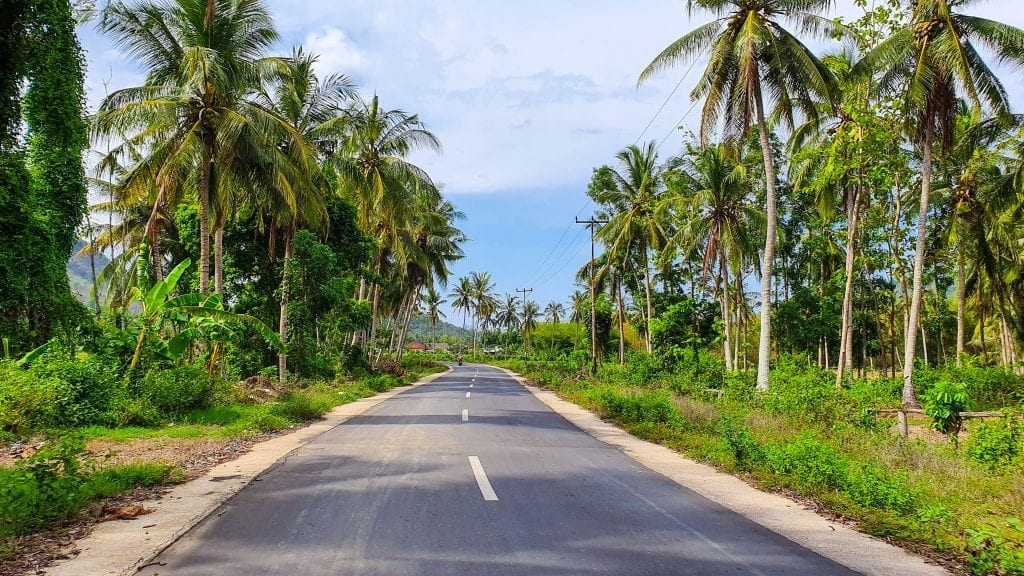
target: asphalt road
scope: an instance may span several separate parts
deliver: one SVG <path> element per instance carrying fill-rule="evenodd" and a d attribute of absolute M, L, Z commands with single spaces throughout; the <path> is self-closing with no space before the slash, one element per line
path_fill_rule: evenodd
<path fill-rule="evenodd" d="M 466 365 L 435 381 L 406 392 L 329 431 L 282 460 L 164 552 L 139 574 L 168 576 L 235 575 L 588 575 L 841 575 L 854 573 L 660 476 L 574 427 L 503 373 L 493 368 Z"/>

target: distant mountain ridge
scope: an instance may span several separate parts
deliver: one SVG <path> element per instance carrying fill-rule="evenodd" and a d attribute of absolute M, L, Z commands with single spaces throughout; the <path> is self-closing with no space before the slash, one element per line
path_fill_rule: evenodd
<path fill-rule="evenodd" d="M 77 253 L 86 245 L 85 241 L 79 240 L 72 249 L 72 256 L 67 265 L 67 272 L 71 289 L 78 300 L 87 304 L 91 302 L 91 293 L 93 285 L 92 264 L 89 256 L 78 256 Z M 97 276 L 109 262 L 109 258 L 101 253 L 93 256 Z"/>
<path fill-rule="evenodd" d="M 427 342 L 433 340 L 435 333 L 435 329 L 424 314 L 415 314 L 410 323 L 408 341 L 420 341 Z M 447 336 L 462 339 L 470 339 L 473 332 L 442 320 L 436 325 L 436 336 L 439 338 L 443 336 Z"/>

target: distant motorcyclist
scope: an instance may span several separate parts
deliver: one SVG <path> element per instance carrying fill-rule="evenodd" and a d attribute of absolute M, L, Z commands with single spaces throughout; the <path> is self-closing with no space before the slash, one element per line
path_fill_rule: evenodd
<path fill-rule="evenodd" d="M 457 360 L 458 366 L 462 366 L 463 364 L 463 358 L 461 354 L 460 353 L 457 357 Z"/>

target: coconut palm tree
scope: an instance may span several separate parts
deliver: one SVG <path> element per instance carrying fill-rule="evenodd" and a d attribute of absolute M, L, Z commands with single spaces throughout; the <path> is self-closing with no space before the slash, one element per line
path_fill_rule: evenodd
<path fill-rule="evenodd" d="M 462 312 L 463 318 L 462 328 L 465 332 L 467 317 L 472 310 L 474 305 L 473 286 L 471 279 L 464 276 L 459 278 L 458 282 L 455 287 L 448 296 L 453 299 L 452 304 L 453 309 Z"/>
<path fill-rule="evenodd" d="M 555 301 L 551 301 L 546 306 L 544 310 L 544 316 L 546 320 L 552 323 L 557 324 L 561 322 L 565 315 L 565 308 L 563 304 Z"/>
<path fill-rule="evenodd" d="M 832 5 L 832 0 L 688 0 L 689 9 L 711 12 L 714 19 L 676 40 L 657 56 L 640 75 L 640 83 L 667 69 L 700 56 L 707 49 L 711 50 L 709 63 L 690 96 L 694 100 L 704 99 L 700 130 L 702 143 L 706 143 L 720 122 L 727 137 L 738 138 L 747 134 L 753 125 L 757 127 L 765 170 L 766 210 L 765 240 L 761 268 L 761 318 L 757 378 L 758 389 L 766 389 L 768 385 L 770 347 L 771 295 L 777 224 L 776 172 L 770 141 L 767 117 L 777 118 L 792 128 L 795 108 L 811 119 L 819 113 L 815 102 L 835 100 L 835 83 L 831 73 L 806 46 L 782 24 L 792 24 L 802 31 L 824 38 L 835 32 L 834 23 L 818 15 Z"/>
<path fill-rule="evenodd" d="M 431 325 L 433 330 L 433 344 L 437 343 L 436 327 L 439 321 L 447 316 L 440 309 L 441 305 L 448 302 L 437 292 L 434 286 L 430 286 L 427 290 L 422 302 L 426 305 L 427 314 L 427 318 Z"/>
<path fill-rule="evenodd" d="M 472 272 L 470 276 L 472 291 L 474 317 L 473 332 L 473 351 L 474 357 L 477 353 L 477 329 L 480 324 L 480 319 L 490 317 L 497 305 L 497 302 L 494 291 L 495 286 L 492 281 L 490 273 L 486 272 Z"/>
<path fill-rule="evenodd" d="M 732 344 L 732 323 L 733 311 L 730 301 L 731 286 L 729 271 L 742 265 L 743 258 L 753 243 L 751 237 L 753 232 L 761 230 L 764 220 L 764 213 L 753 205 L 750 197 L 747 171 L 739 160 L 737 150 L 728 143 L 690 148 L 673 169 L 672 193 L 668 200 L 677 216 L 677 226 L 671 242 L 684 253 L 703 254 L 702 273 L 706 278 L 709 271 L 718 268 L 718 282 L 724 328 L 723 348 L 726 368 L 732 370 L 736 368 Z"/>
<path fill-rule="evenodd" d="M 236 140 L 244 135 L 247 125 L 259 134 L 281 127 L 272 116 L 244 98 L 258 86 L 266 52 L 278 38 L 268 10 L 261 0 L 173 0 L 166 2 L 143 0 L 130 4 L 115 0 L 104 8 L 98 28 L 112 38 L 115 45 L 145 68 L 146 80 L 142 86 L 118 90 L 105 97 L 94 120 L 94 129 L 99 135 L 123 139 L 127 145 L 147 148 L 146 157 L 138 164 L 126 185 L 137 179 L 142 187 L 155 183 L 160 191 L 156 204 L 191 181 L 196 190 L 200 223 L 200 293 L 208 293 L 210 276 L 210 208 L 215 196 L 228 172 Z"/>
<path fill-rule="evenodd" d="M 530 333 L 537 327 L 537 318 L 541 316 L 540 308 L 536 302 L 527 300 L 523 307 L 521 324 L 523 329 L 523 337 L 525 354 L 527 359 L 529 358 L 530 340 Z"/>
<path fill-rule="evenodd" d="M 656 143 L 652 141 L 643 147 L 630 146 L 617 154 L 621 171 L 612 169 L 610 173 L 612 186 L 593 190 L 594 201 L 603 208 L 609 218 L 596 234 L 603 242 L 609 255 L 609 261 L 625 262 L 632 259 L 638 262 L 643 270 L 645 298 L 645 311 L 647 351 L 652 352 L 650 331 L 653 308 L 651 297 L 652 284 L 651 267 L 649 259 L 651 250 L 659 250 L 663 247 L 666 236 L 663 218 L 659 212 L 665 187 L 658 159 Z"/>
<path fill-rule="evenodd" d="M 856 67 L 860 73 L 873 76 L 878 93 L 887 97 L 896 96 L 901 100 L 907 131 L 921 151 L 921 193 L 919 198 L 911 301 L 904 350 L 902 401 L 907 406 L 918 407 L 913 381 L 917 328 L 920 324 L 929 204 L 933 173 L 934 147 L 937 142 L 945 152 L 950 150 L 954 140 L 957 96 L 962 95 L 974 106 L 988 108 L 992 116 L 1007 121 L 1010 117 L 1010 105 L 1005 87 L 977 50 L 982 47 L 998 60 L 1020 66 L 1024 65 L 1024 31 L 1002 23 L 952 11 L 973 4 L 974 0 L 918 0 L 912 3 L 909 22 L 865 55 Z"/>
<path fill-rule="evenodd" d="M 283 139 L 273 143 L 273 148 L 283 153 L 286 163 L 252 161 L 255 168 L 248 174 L 258 174 L 257 181 L 249 183 L 248 189 L 261 188 L 266 191 L 257 200 L 256 212 L 269 212 L 272 222 L 271 236 L 281 229 L 284 241 L 284 252 L 280 296 L 279 339 L 287 344 L 287 320 L 289 273 L 295 232 L 302 226 L 323 232 L 328 224 L 325 196 L 329 191 L 328 181 L 321 169 L 322 162 L 344 136 L 343 112 L 348 101 L 355 96 L 355 87 L 346 76 L 331 75 L 320 81 L 313 69 L 318 57 L 296 47 L 290 58 L 280 61 L 256 95 L 255 103 L 292 126 Z M 222 288 L 222 244 L 218 235 L 217 248 L 216 284 L 218 293 Z M 286 348 L 279 352 L 279 378 L 283 383 L 287 374 Z M 218 234 L 222 229 L 222 218 L 218 216 Z"/>
<path fill-rule="evenodd" d="M 408 160 L 409 154 L 422 149 L 441 152 L 440 142 L 425 126 L 416 115 L 410 115 L 400 110 L 383 110 L 377 96 L 367 101 L 359 99 L 348 109 L 345 120 L 348 137 L 331 159 L 332 168 L 337 174 L 339 192 L 357 207 L 359 226 L 377 242 L 377 253 L 373 270 L 378 277 L 382 276 L 384 261 L 390 253 L 398 261 L 405 261 L 403 250 L 411 244 L 403 241 L 401 233 L 413 219 L 417 192 L 437 188 L 426 172 Z M 379 320 L 380 285 L 375 283 L 371 289 L 372 312 L 369 342 L 369 349 L 374 348 Z M 367 294 L 362 290 L 359 298 L 364 298 Z"/>

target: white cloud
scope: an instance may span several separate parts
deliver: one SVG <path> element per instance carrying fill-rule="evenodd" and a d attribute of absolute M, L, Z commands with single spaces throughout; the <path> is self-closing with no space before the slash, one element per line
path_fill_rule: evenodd
<path fill-rule="evenodd" d="M 343 29 L 330 27 L 319 31 L 309 32 L 305 37 L 301 44 L 307 51 L 319 55 L 317 66 L 318 71 L 324 75 L 336 72 L 351 74 L 363 71 L 367 64 L 367 57 L 350 39 Z"/>
<path fill-rule="evenodd" d="M 512 2 L 468 0 L 434 0 L 426 3 L 407 0 L 268 0 L 282 37 L 281 52 L 299 43 L 320 56 L 319 71 L 346 73 L 358 82 L 364 94 L 378 94 L 384 106 L 418 114 L 445 144 L 444 156 L 422 154 L 415 157 L 452 194 L 515 192 L 527 189 L 558 188 L 577 196 L 589 179 L 591 167 L 611 161 L 616 151 L 635 141 L 685 69 L 669 70 L 638 90 L 634 87 L 639 71 L 669 43 L 704 20 L 687 18 L 684 0 L 519 0 Z M 700 70 L 699 64 L 642 139 L 679 141 L 672 128 L 690 107 L 687 94 Z M 135 78 L 105 40 L 89 33 L 91 88 L 113 68 L 115 88 L 121 78 Z M 979 8 L 979 13 L 1023 25 L 1024 16 L 1003 13 L 994 3 Z M 1019 72 L 1012 72 L 1005 80 L 1019 103 Z M 845 0 L 836 13 L 851 16 L 857 14 L 850 1 Z M 698 111 L 692 112 L 684 122 L 694 128 Z M 670 153 L 678 147 L 666 145 L 662 153 Z"/>

